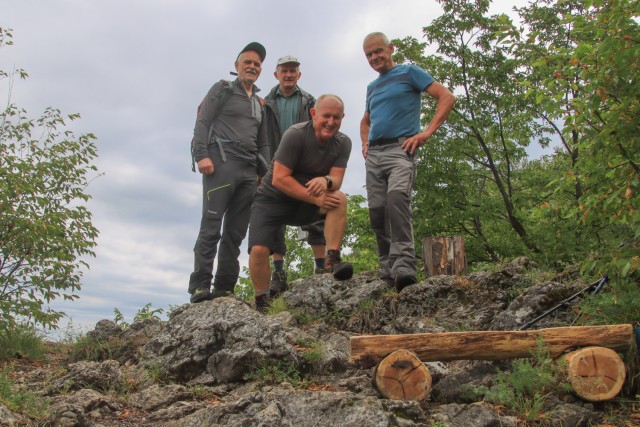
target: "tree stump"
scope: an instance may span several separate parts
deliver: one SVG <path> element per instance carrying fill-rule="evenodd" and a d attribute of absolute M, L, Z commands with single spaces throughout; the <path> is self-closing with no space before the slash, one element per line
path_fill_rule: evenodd
<path fill-rule="evenodd" d="M 607 348 L 594 346 L 582 348 L 564 355 L 567 364 L 566 369 L 571 386 L 577 395 L 587 401 L 596 402 L 610 400 L 619 394 L 625 381 L 625 367 L 623 362 L 616 352 Z"/>
<path fill-rule="evenodd" d="M 428 369 L 415 354 L 406 350 L 401 349 L 395 351 L 384 358 L 378 365 L 374 373 L 374 384 L 378 389 L 386 398 L 396 400 L 409 400 L 420 401 L 426 398 L 429 394 L 431 390 L 432 378 Z"/>
<path fill-rule="evenodd" d="M 464 236 L 456 236 L 450 237 L 438 236 L 424 238 L 422 242 L 423 248 L 423 256 L 425 268 L 425 272 L 427 276 L 444 275 L 458 275 L 463 274 L 466 270 L 466 259 L 464 247 Z"/>

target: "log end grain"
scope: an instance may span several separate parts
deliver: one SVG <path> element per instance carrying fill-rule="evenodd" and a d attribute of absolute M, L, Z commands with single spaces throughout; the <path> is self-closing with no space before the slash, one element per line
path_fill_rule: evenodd
<path fill-rule="evenodd" d="M 623 362 L 616 352 L 608 348 L 592 346 L 583 348 L 569 353 L 564 356 L 567 363 L 566 368 L 570 384 L 577 395 L 587 401 L 596 402 L 610 400 L 619 394 L 625 381 L 625 367 Z"/>
<path fill-rule="evenodd" d="M 431 390 L 432 378 L 427 366 L 423 364 L 417 356 L 413 353 L 403 349 L 395 351 L 384 358 L 378 365 L 374 374 L 374 383 L 380 392 L 388 399 L 421 401 L 427 398 Z"/>

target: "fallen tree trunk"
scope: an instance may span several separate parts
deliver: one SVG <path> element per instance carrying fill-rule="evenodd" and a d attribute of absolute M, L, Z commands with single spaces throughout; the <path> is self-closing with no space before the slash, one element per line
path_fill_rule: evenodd
<path fill-rule="evenodd" d="M 628 351 L 634 343 L 633 325 L 620 325 L 567 327 L 520 331 L 483 331 L 419 334 L 354 336 L 350 338 L 350 360 L 353 365 L 363 367 L 374 367 L 381 359 L 397 349 L 404 349 L 415 353 L 421 361 L 474 360 L 499 360 L 529 357 L 538 347 L 537 339 L 541 339 L 552 357 L 556 357 L 573 348 L 591 346 L 599 346 L 622 352 Z"/>
<path fill-rule="evenodd" d="M 583 399 L 593 402 L 604 401 L 612 399 L 618 395 L 622 388 L 625 380 L 625 365 L 617 353 L 611 349 L 600 347 L 585 347 L 564 355 L 569 383 L 577 395 Z"/>
<path fill-rule="evenodd" d="M 416 355 L 406 350 L 396 350 L 384 358 L 378 365 L 373 375 L 373 380 L 374 384 L 383 395 L 388 399 L 421 401 L 428 397 L 431 390 L 432 378 L 427 366 L 424 365 Z"/>

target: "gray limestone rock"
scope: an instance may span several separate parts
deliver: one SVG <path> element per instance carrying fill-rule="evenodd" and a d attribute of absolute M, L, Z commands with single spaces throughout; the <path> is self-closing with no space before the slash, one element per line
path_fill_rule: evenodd
<path fill-rule="evenodd" d="M 241 301 L 234 298 L 219 298 L 212 301 L 189 305 L 172 316 L 165 329 L 147 343 L 144 349 L 143 363 L 157 365 L 176 381 L 188 381 L 204 374 L 210 374 L 214 383 L 240 381 L 245 373 L 266 364 L 282 361 L 298 366 L 299 357 L 295 349 L 287 340 L 285 331 L 281 324 L 272 318 L 259 313 Z"/>
<path fill-rule="evenodd" d="M 81 361 L 70 365 L 68 374 L 57 380 L 53 388 L 56 390 L 70 391 L 90 388 L 102 391 L 107 391 L 117 386 L 121 380 L 120 370 L 120 364 L 114 360 L 109 360 L 102 362 Z"/>

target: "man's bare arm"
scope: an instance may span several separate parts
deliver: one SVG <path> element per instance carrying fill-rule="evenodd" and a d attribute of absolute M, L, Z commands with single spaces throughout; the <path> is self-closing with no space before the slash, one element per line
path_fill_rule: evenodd
<path fill-rule="evenodd" d="M 363 157 L 367 158 L 366 157 L 368 150 L 368 145 L 369 143 L 368 138 L 370 127 L 370 114 L 366 111 L 360 123 L 360 134 L 362 145 L 362 149 Z"/>

